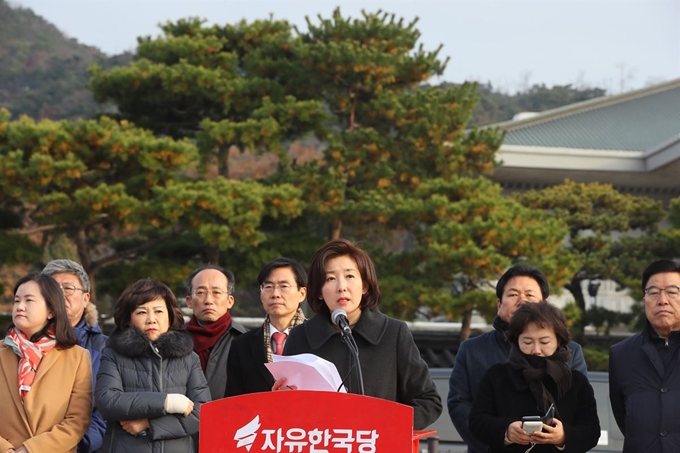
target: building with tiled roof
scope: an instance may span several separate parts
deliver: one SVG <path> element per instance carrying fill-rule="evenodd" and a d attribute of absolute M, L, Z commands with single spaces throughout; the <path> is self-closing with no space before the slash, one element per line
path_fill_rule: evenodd
<path fill-rule="evenodd" d="M 672 81 L 617 95 L 598 98 L 539 113 L 527 118 L 493 125 L 506 131 L 506 136 L 497 156 L 501 164 L 491 177 L 509 191 L 537 189 L 560 183 L 567 179 L 579 182 L 596 182 L 612 184 L 620 192 L 648 196 L 665 202 L 680 195 L 680 78 Z"/>

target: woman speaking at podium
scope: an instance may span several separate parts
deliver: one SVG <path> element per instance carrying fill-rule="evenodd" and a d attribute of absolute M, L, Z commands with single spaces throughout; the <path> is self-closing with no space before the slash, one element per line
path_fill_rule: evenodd
<path fill-rule="evenodd" d="M 307 296 L 308 302 L 316 314 L 312 319 L 292 330 L 285 344 L 284 355 L 312 353 L 335 364 L 349 393 L 361 393 L 362 384 L 354 367 L 355 355 L 342 339 L 341 330 L 336 324 L 348 323 L 358 352 L 365 395 L 381 398 L 414 407 L 414 429 L 424 429 L 438 418 L 442 409 L 441 400 L 430 376 L 428 367 L 421 357 L 408 328 L 404 322 L 388 317 L 379 311 L 381 297 L 374 265 L 368 254 L 347 240 L 338 238 L 323 245 L 315 254 L 310 265 Z M 337 309 L 343 309 L 347 316 L 341 323 L 333 314 L 343 313 Z M 285 385 L 285 379 L 281 379 L 273 386 L 274 391 Z"/>

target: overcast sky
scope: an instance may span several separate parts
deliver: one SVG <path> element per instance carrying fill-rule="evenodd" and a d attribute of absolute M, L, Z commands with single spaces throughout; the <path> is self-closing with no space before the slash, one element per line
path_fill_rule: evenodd
<path fill-rule="evenodd" d="M 294 1 L 278 0 L 9 0 L 10 4 L 28 7 L 54 24 L 68 36 L 112 54 L 135 49 L 137 36 L 158 35 L 158 24 L 191 16 L 205 18 L 211 23 L 234 23 L 240 20 L 266 19 L 272 12 L 275 19 L 285 19 L 304 28 L 306 15 L 316 20 L 317 13 L 328 18 L 335 6 L 340 6 L 344 16 L 358 17 L 362 9 L 372 12 L 382 9 L 409 20 L 418 16 L 422 42 L 429 51 L 443 43 L 442 56 L 451 58 L 444 76 L 431 82 L 474 80 L 491 83 L 497 88 L 513 91 L 535 83 L 598 86 L 614 93 L 680 77 L 680 0 L 368 0 L 356 1 L 336 0 Z"/>

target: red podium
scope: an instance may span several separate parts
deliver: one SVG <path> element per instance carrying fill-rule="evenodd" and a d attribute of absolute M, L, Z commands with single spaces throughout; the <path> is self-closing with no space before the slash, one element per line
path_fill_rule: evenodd
<path fill-rule="evenodd" d="M 304 453 L 417 453 L 419 439 L 437 431 L 413 431 L 413 408 L 408 406 L 381 399 L 353 394 L 315 391 L 279 391 L 250 394 L 222 399 L 202 405 L 200 417 L 200 453 L 246 453 L 251 452 Z"/>

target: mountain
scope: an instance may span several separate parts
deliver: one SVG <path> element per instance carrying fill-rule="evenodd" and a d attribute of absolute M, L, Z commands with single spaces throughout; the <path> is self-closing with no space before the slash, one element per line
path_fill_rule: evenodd
<path fill-rule="evenodd" d="M 105 68 L 120 65 L 126 65 L 132 60 L 132 54 L 125 54 L 109 57 L 96 48 L 79 43 L 76 39 L 67 37 L 53 25 L 27 8 L 11 6 L 6 0 L 0 0 L 0 76 L 0 107 L 8 108 L 15 118 L 20 115 L 25 114 L 36 119 L 65 119 L 88 118 L 103 111 L 112 110 L 111 106 L 101 106 L 95 102 L 87 87 L 88 79 L 87 68 L 94 62 Z"/>
<path fill-rule="evenodd" d="M 536 84 L 515 94 L 507 94 L 494 89 L 491 83 L 479 84 L 478 93 L 480 99 L 473 113 L 471 124 L 479 126 L 511 120 L 515 114 L 522 112 L 540 112 L 606 95 L 606 91 L 599 88 L 584 87 L 578 88 L 570 85 L 547 87 L 543 84 Z"/>
<path fill-rule="evenodd" d="M 103 112 L 115 112 L 115 106 L 103 106 L 96 103 L 87 87 L 89 77 L 86 69 L 94 62 L 106 69 L 116 66 L 125 66 L 131 62 L 133 55 L 129 53 L 109 57 L 95 47 L 82 44 L 75 39 L 67 37 L 53 25 L 27 8 L 11 6 L 6 0 L 0 0 L 0 107 L 8 108 L 15 118 L 22 114 L 35 118 L 65 119 L 88 118 Z M 480 84 L 478 92 L 480 101 L 475 109 L 469 126 L 479 126 L 512 119 L 514 114 L 525 111 L 538 112 L 604 95 L 605 91 L 598 88 L 575 88 L 569 85 L 548 88 L 544 85 L 535 85 L 520 93 L 508 94 L 500 92 L 489 84 Z"/>

